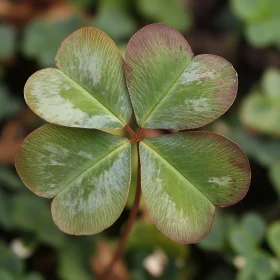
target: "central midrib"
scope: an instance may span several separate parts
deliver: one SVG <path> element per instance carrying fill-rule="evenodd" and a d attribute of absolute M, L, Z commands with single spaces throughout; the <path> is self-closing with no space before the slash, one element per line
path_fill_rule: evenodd
<path fill-rule="evenodd" d="M 177 173 L 181 176 L 190 184 L 187 184 L 193 188 L 191 189 L 194 189 L 198 194 L 199 192 L 199 195 L 204 197 L 206 199 L 213 205 L 215 206 L 200 190 L 196 187 L 195 186 L 192 182 L 190 182 L 188 178 L 187 178 L 171 164 L 166 158 L 156 151 L 150 146 L 145 142 L 142 142 L 143 145 L 144 143 L 146 147 L 147 147 L 151 150 L 157 155 L 161 158 L 169 165 L 174 169 L 176 173 Z"/>
<path fill-rule="evenodd" d="M 115 149 L 110 151 L 109 153 L 102 157 L 96 162 L 92 164 L 88 167 L 82 171 L 76 176 L 68 182 L 66 184 L 55 197 L 57 196 L 66 189 L 79 177 L 88 172 L 98 164 L 104 160 L 109 156 L 117 151 L 125 145 L 130 143 L 126 142 L 122 144 Z M 64 182 L 60 183 L 63 184 Z"/>
<path fill-rule="evenodd" d="M 141 125 L 143 128 L 146 121 L 150 118 L 152 114 L 161 102 L 168 94 L 173 87 L 185 71 L 187 67 L 188 67 L 192 60 L 190 60 L 187 64 L 182 71 L 170 86 L 166 92 L 160 99 L 153 107 L 151 110 L 145 118 L 143 122 L 142 121 Z"/>
<path fill-rule="evenodd" d="M 56 69 L 59 71 L 69 80 L 76 85 L 81 88 L 81 90 L 90 96 L 97 102 L 100 104 L 111 114 L 124 125 L 126 125 L 126 123 L 125 123 L 112 111 L 105 105 L 99 100 L 91 94 L 82 86 L 77 82 L 70 77 L 62 71 L 60 69 Z"/>

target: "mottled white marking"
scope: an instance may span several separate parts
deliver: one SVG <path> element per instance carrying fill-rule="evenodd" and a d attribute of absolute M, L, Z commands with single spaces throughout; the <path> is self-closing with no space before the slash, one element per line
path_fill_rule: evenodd
<path fill-rule="evenodd" d="M 159 199 L 160 199 L 160 201 L 164 206 L 166 210 L 165 214 L 165 218 L 172 219 L 174 219 L 177 215 L 177 211 L 176 204 L 171 196 L 165 192 L 166 193 L 162 193 Z"/>
<path fill-rule="evenodd" d="M 53 159 L 50 159 L 50 165 L 57 166 L 65 166 L 65 164 L 63 163 L 61 163 Z"/>
<path fill-rule="evenodd" d="M 182 74 L 178 81 L 178 84 L 187 84 L 195 82 L 196 82 L 198 86 L 200 84 L 205 80 L 212 79 L 216 78 L 216 75 L 212 71 L 201 68 L 201 64 L 198 62 L 192 62 L 190 67 L 187 70 L 187 71 Z"/>
<path fill-rule="evenodd" d="M 48 190 L 47 195 L 48 193 L 48 197 L 52 197 L 56 195 L 57 195 L 58 191 L 57 193 L 57 189 L 53 189 L 55 190 L 50 191 L 52 190 Z"/>
<path fill-rule="evenodd" d="M 40 115 L 44 117 L 49 121 L 65 125 L 77 125 L 83 127 L 106 127 L 116 122 L 116 118 L 108 112 L 108 114 L 103 111 L 106 109 L 101 109 L 100 104 L 96 103 L 95 109 L 105 113 L 101 115 L 90 115 L 76 106 L 67 98 L 63 98 L 61 94 L 71 90 L 74 94 L 78 94 L 82 90 L 79 86 L 74 84 L 70 86 L 64 78 L 57 71 L 57 75 L 52 75 L 51 82 L 46 85 L 43 83 L 44 75 L 39 79 L 34 79 L 30 84 L 30 88 L 29 93 L 32 97 L 31 103 L 35 106 L 36 111 Z"/>
<path fill-rule="evenodd" d="M 233 178 L 229 176 L 224 176 L 220 177 L 213 177 L 209 178 L 208 182 L 211 183 L 215 183 L 219 185 L 220 186 L 224 187 L 234 182 Z"/>
<path fill-rule="evenodd" d="M 80 156 L 87 159 L 93 159 L 93 158 L 92 154 L 88 153 L 84 151 L 81 151 L 77 154 Z"/>
<path fill-rule="evenodd" d="M 53 154 L 59 155 L 64 156 L 62 157 L 68 156 L 69 152 L 68 150 L 61 146 L 58 147 L 54 146 L 48 145 L 44 147 L 46 150 Z"/>
<path fill-rule="evenodd" d="M 127 183 L 127 177 L 128 175 L 124 168 L 128 163 L 129 158 L 128 158 L 126 153 L 121 153 L 114 160 L 110 167 L 99 173 L 98 170 L 90 169 L 81 176 L 75 179 L 71 184 L 70 189 L 67 189 L 64 195 L 64 199 L 60 203 L 64 206 L 68 207 L 69 214 L 73 216 L 79 213 L 89 214 L 89 211 L 92 215 L 97 212 L 105 209 L 109 211 L 108 207 L 115 207 L 111 203 L 117 199 L 119 203 L 125 197 L 122 197 L 125 191 L 124 188 Z M 110 162 L 111 158 L 106 158 L 106 162 Z M 117 178 L 114 174 L 118 174 Z"/>
<path fill-rule="evenodd" d="M 150 154 L 142 154 L 142 158 L 146 163 L 143 167 L 143 174 L 146 174 L 145 179 L 144 177 L 142 182 L 143 186 L 150 185 L 153 181 L 153 187 L 146 190 L 146 194 L 148 198 L 148 201 L 152 201 L 156 200 L 158 202 L 153 202 L 156 210 L 156 216 L 161 217 L 165 222 L 170 223 L 176 222 L 179 218 L 181 224 L 183 223 L 187 226 L 188 222 L 188 218 L 181 207 L 175 202 L 173 197 L 165 190 L 169 188 L 168 187 L 165 180 L 163 180 L 164 176 L 164 173 L 161 168 L 157 168 L 160 167 L 154 163 L 156 162 L 151 158 L 154 155 Z"/>
<path fill-rule="evenodd" d="M 162 188 L 162 180 L 160 174 L 161 170 L 159 168 L 157 171 L 157 175 L 155 179 L 155 183 L 157 187 L 161 190 Z"/>
<path fill-rule="evenodd" d="M 184 242 L 189 241 L 193 242 L 199 239 L 206 234 L 207 226 L 206 221 L 209 216 L 209 211 L 213 216 L 214 207 L 208 199 L 199 191 L 194 186 L 163 157 L 153 149 L 144 143 L 140 144 L 140 156 L 142 172 L 142 191 L 150 213 L 158 228 L 174 240 L 180 242 Z"/>
<path fill-rule="evenodd" d="M 117 191 L 122 185 L 119 181 L 119 184 L 116 179 L 115 174 L 120 174 L 119 180 L 124 174 L 122 169 L 126 164 L 127 158 L 121 153 L 119 156 L 107 170 L 105 170 L 97 176 L 94 177 L 90 183 L 90 185 L 95 186 L 95 191 L 91 193 L 88 199 L 88 203 L 87 207 L 92 207 L 96 210 L 101 207 L 104 207 L 104 204 L 110 204 L 113 199 L 114 199 L 113 195 L 112 190 Z M 80 204 L 81 208 L 80 211 L 84 211 L 83 204 Z"/>
<path fill-rule="evenodd" d="M 82 60 L 81 58 L 79 65 L 79 71 L 84 75 L 88 76 L 92 84 L 92 86 L 96 86 L 96 84 L 100 81 L 101 77 L 101 71 L 102 61 L 100 57 L 99 53 L 96 52 L 91 54 L 88 51 L 87 58 L 88 59 Z M 81 56 L 84 56 L 85 54 L 86 53 L 81 53 Z"/>
<path fill-rule="evenodd" d="M 186 98 L 184 102 L 187 106 L 187 110 L 190 111 L 200 112 L 209 111 L 211 110 L 211 107 L 208 102 L 210 100 L 207 98 L 202 98 L 202 97 L 198 99 L 192 99 Z"/>

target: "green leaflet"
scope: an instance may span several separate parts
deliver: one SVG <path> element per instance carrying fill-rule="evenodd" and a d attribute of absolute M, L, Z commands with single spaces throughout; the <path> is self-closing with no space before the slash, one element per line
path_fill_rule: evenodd
<path fill-rule="evenodd" d="M 222 115 L 231 105 L 235 98 L 237 91 L 237 75 L 231 64 L 222 58 L 214 55 L 199 55 L 193 58 L 193 54 L 191 49 L 187 42 L 181 34 L 167 25 L 159 24 L 152 24 L 143 28 L 132 37 L 128 44 L 125 57 L 125 69 L 128 87 L 136 117 L 139 126 L 146 128 L 181 129 L 187 129 L 200 127 L 212 121 Z"/>
<path fill-rule="evenodd" d="M 177 242 L 190 243 L 198 242 L 208 234 L 213 222 L 215 206 L 229 206 L 241 200 L 247 192 L 250 181 L 249 163 L 247 157 L 235 143 L 218 134 L 207 132 L 186 132 L 173 135 L 168 135 L 144 140 L 140 145 L 141 173 L 143 196 L 153 219 L 159 229 L 164 233 Z"/>
<path fill-rule="evenodd" d="M 129 122 L 131 114 L 131 107 L 127 90 L 124 79 L 123 60 L 115 44 L 106 34 L 99 30 L 94 28 L 89 27 L 79 29 L 64 40 L 59 49 L 56 58 L 56 64 L 59 69 L 49 68 L 39 71 L 31 76 L 27 82 L 25 88 L 25 98 L 27 103 L 32 110 L 42 118 L 49 122 L 65 126 L 88 128 L 98 128 L 111 129 L 122 128 Z"/>
<path fill-rule="evenodd" d="M 23 181 L 30 190 L 40 196 L 50 198 L 55 197 L 52 203 L 52 212 L 53 218 L 58 227 L 67 233 L 79 235 L 84 234 L 93 234 L 101 231 L 108 227 L 118 218 L 126 203 L 130 181 L 130 143 L 124 138 L 107 134 L 103 132 L 61 127 L 53 125 L 45 125 L 34 132 L 26 138 L 16 157 L 16 168 Z"/>

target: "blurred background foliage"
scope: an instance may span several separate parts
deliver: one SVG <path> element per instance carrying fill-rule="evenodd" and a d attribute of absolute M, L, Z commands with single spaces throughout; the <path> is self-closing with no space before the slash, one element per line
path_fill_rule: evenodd
<path fill-rule="evenodd" d="M 136 160 L 134 164 L 132 185 L 126 209 L 114 225 L 102 233 L 95 236 L 76 237 L 67 235 L 59 231 L 52 221 L 50 210 L 50 201 L 35 196 L 22 184 L 14 169 L 13 163 L 16 150 L 26 135 L 45 123 L 30 111 L 24 103 L 23 88 L 28 77 L 41 68 L 54 66 L 54 58 L 60 42 L 73 31 L 83 26 L 94 26 L 101 29 L 114 39 L 123 55 L 129 39 L 135 31 L 149 23 L 160 22 L 168 24 L 179 30 L 186 37 L 196 54 L 210 53 L 222 56 L 231 61 L 239 75 L 239 92 L 235 104 L 223 117 L 204 128 L 224 134 L 238 143 L 249 156 L 252 169 L 252 183 L 248 194 L 244 200 L 228 209 L 218 210 L 212 231 L 205 240 L 195 245 L 178 244 L 170 240 L 157 230 L 151 221 L 144 202 L 141 202 L 141 208 L 125 249 L 124 258 L 117 263 L 111 279 L 218 280 L 267 280 L 280 279 L 280 30 L 280 0 L 100 0 L 0 0 L 0 280 L 78 280 L 98 279 L 106 267 L 116 246 L 133 202 L 136 177 Z M 170 131 L 144 130 L 145 137 L 154 137 Z"/>

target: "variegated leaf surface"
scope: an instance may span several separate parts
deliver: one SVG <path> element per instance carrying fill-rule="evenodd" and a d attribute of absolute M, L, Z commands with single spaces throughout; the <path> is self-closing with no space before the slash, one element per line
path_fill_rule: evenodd
<path fill-rule="evenodd" d="M 54 221 L 60 229 L 69 234 L 84 235 L 97 233 L 112 225 L 122 212 L 127 199 L 131 174 L 131 145 L 127 139 L 98 131 L 64 127 L 47 124 L 31 133 L 24 141 L 16 157 L 16 169 L 25 185 L 37 195 L 53 199 L 51 208 Z"/>
<path fill-rule="evenodd" d="M 193 57 L 193 53 L 189 45 L 183 36 L 179 32 L 164 24 L 151 24 L 138 31 L 130 40 L 127 47 L 125 57 L 125 68 L 127 83 L 133 107 L 139 126 L 146 128 L 179 129 L 189 129 L 204 126 L 217 118 L 227 111 L 235 99 L 237 91 L 237 75 L 231 64 L 224 59 L 218 56 L 205 54 Z"/>
<path fill-rule="evenodd" d="M 207 132 L 183 132 L 176 134 L 172 134 L 144 140 L 140 145 L 141 175 L 143 196 L 154 222 L 161 231 L 175 241 L 185 243 L 194 243 L 203 239 L 209 232 L 213 223 L 215 207 L 222 207 L 234 204 L 244 197 L 248 189 L 250 181 L 250 166 L 246 156 L 237 144 L 218 134 Z"/>
<path fill-rule="evenodd" d="M 88 27 L 80 29 L 73 33 L 63 41 L 56 56 L 56 64 L 58 68 L 49 68 L 41 70 L 33 74 L 28 80 L 24 88 L 26 102 L 34 112 L 46 121 L 60 125 L 73 127 L 105 129 L 111 129 L 122 128 L 129 122 L 131 115 L 131 106 L 127 89 L 125 82 L 123 60 L 115 44 L 104 32 L 92 27 Z"/>

